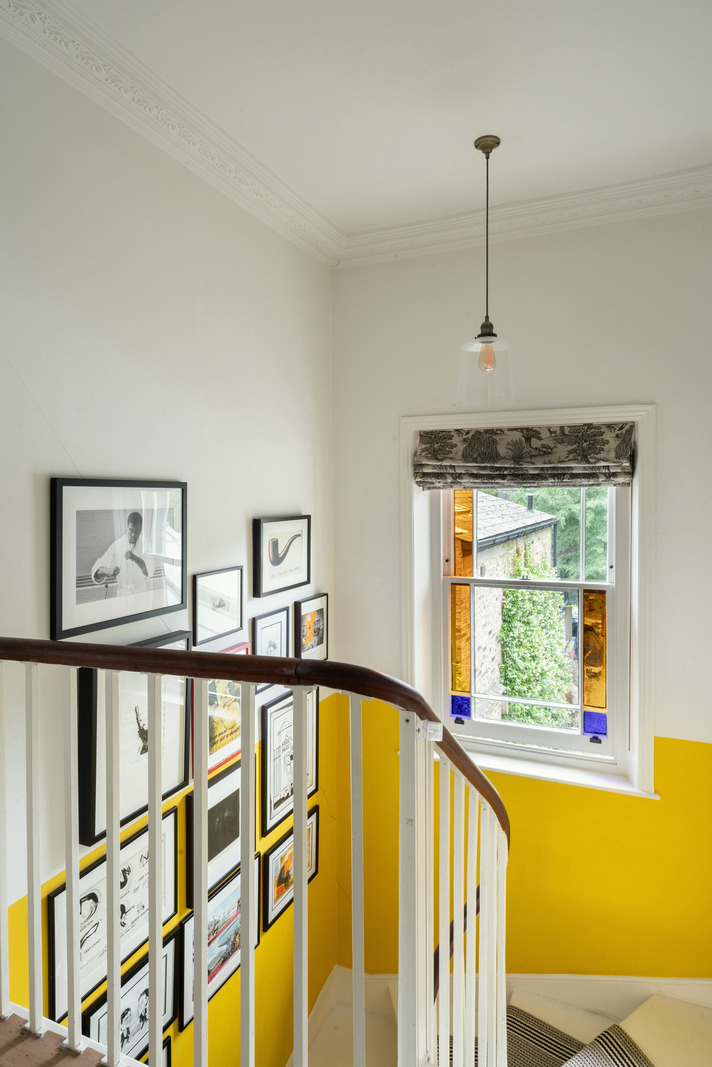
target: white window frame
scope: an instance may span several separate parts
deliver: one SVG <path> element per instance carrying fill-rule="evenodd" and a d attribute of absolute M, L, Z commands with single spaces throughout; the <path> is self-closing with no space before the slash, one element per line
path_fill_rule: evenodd
<path fill-rule="evenodd" d="M 450 687 L 446 679 L 449 651 L 441 620 L 443 587 L 441 493 L 421 490 L 413 481 L 413 458 L 420 430 L 598 423 L 633 421 L 636 425 L 636 468 L 630 495 L 630 651 L 625 670 L 620 669 L 621 650 L 613 648 L 609 669 L 612 707 L 615 702 L 613 755 L 604 759 L 534 750 L 493 741 L 475 741 L 464 732 L 456 735 L 482 768 L 643 795 L 653 795 L 654 712 L 650 682 L 652 658 L 651 588 L 654 576 L 654 485 L 655 407 L 651 405 L 627 405 L 607 407 L 476 413 L 401 418 L 401 502 L 403 657 L 403 677 L 423 693 L 451 731 L 454 725 L 443 697 Z M 616 545 L 618 555 L 624 546 Z"/>

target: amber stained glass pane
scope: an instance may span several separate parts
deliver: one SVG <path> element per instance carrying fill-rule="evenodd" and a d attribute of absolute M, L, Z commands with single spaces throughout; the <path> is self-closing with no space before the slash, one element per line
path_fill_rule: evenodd
<path fill-rule="evenodd" d="M 583 590 L 583 708 L 600 709 L 607 709 L 607 645 L 606 622 L 606 593 L 602 591 Z"/>
<path fill-rule="evenodd" d="M 473 490 L 454 490 L 454 519 L 453 523 L 454 537 L 454 564 L 452 573 L 456 576 L 473 577 Z"/>
<path fill-rule="evenodd" d="M 470 585 L 452 584 L 451 589 L 451 689 L 457 693 L 471 693 L 471 651 L 470 612 Z"/>

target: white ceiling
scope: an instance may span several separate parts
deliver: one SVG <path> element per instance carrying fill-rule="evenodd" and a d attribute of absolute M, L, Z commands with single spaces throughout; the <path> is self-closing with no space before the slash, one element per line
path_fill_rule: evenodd
<path fill-rule="evenodd" d="M 712 1 L 701 0 L 485 0 L 241 0 L 0 0 L 0 31 L 97 98 L 196 169 L 218 168 L 209 181 L 235 186 L 235 197 L 269 219 L 332 262 L 357 249 L 375 254 L 466 242 L 480 235 L 484 190 L 484 159 L 471 145 L 477 134 L 497 133 L 503 142 L 491 160 L 492 205 L 529 205 L 499 213 L 501 228 L 520 229 L 556 209 L 574 218 L 605 217 L 613 201 L 629 210 L 653 191 L 656 207 L 687 206 L 712 195 Z M 650 179 L 687 170 L 661 183 Z M 173 123 L 155 117 L 161 108 Z"/>

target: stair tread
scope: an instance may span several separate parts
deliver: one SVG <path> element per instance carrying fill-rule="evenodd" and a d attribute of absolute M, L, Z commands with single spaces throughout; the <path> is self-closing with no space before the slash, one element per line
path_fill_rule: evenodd
<path fill-rule="evenodd" d="M 48 1030 L 38 1036 L 27 1030 L 25 1020 L 15 1014 L 5 1019 L 0 1019 L 0 1067 L 71 1067 L 77 1067 L 77 1063 L 84 1067 L 92 1067 L 102 1061 L 102 1053 L 92 1049 L 87 1049 L 79 1053 L 62 1046 L 64 1036 Z"/>
<path fill-rule="evenodd" d="M 680 1067 L 681 1062 L 687 1067 L 708 1067 L 712 1060 L 712 1009 L 657 994 L 651 997 L 619 1024 L 657 1067 Z"/>

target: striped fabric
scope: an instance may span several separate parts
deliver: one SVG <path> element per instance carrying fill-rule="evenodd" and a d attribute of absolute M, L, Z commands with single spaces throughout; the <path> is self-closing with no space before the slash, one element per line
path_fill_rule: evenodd
<path fill-rule="evenodd" d="M 508 1067 L 561 1067 L 583 1047 L 582 1043 L 531 1015 L 517 1008 L 509 1006 L 507 1010 L 507 1059 Z M 451 1038 L 449 1062 L 452 1067 L 453 1062 L 453 1051 Z M 477 1067 L 478 1060 L 476 1047 L 475 1052 L 475 1067 Z"/>
<path fill-rule="evenodd" d="M 637 1045 L 619 1025 L 613 1025 L 602 1033 L 567 1062 L 566 1067 L 655 1067 L 652 1063 Z"/>

